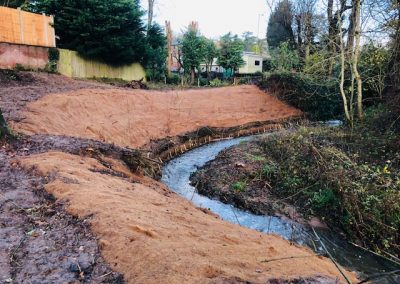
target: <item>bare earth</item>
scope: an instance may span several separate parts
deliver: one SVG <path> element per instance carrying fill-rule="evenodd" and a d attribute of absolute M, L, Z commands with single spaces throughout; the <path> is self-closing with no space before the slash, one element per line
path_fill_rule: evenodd
<path fill-rule="evenodd" d="M 56 197 L 56 204 L 64 204 L 68 213 L 90 223 L 93 234 L 97 238 L 102 256 L 112 269 L 123 274 L 127 283 L 265 283 L 269 281 L 279 283 L 296 279 L 301 283 L 333 283 L 337 280 L 345 282 L 335 267 L 328 259 L 316 256 L 308 249 L 295 246 L 277 236 L 263 234 L 225 222 L 207 211 L 196 207 L 161 184 L 149 178 L 133 175 L 121 161 L 111 159 L 105 164 L 91 158 L 65 153 L 64 148 L 58 151 L 38 153 L 27 148 L 23 154 L 15 154 L 16 165 L 46 182 L 43 189 Z M 105 141 L 124 147 L 141 147 L 150 141 L 193 131 L 203 126 L 230 127 L 252 122 L 286 118 L 301 114 L 298 110 L 292 108 L 252 86 L 231 87 L 227 88 L 161 92 L 128 90 L 99 84 L 76 81 L 59 76 L 39 76 L 39 84 L 33 73 L 32 81 L 22 84 L 0 86 L 0 106 L 13 129 L 28 134 L 61 135 Z M 111 279 L 106 280 L 103 275 L 118 278 L 118 274 L 105 273 L 109 269 L 100 261 L 86 272 L 95 271 L 89 283 L 110 283 Z M 26 253 L 32 257 L 30 264 L 17 263 L 23 271 L 39 265 L 46 252 L 37 251 Z M 78 281 L 81 270 L 65 266 L 54 272 L 62 275 L 66 271 L 75 273 Z M 10 195 L 0 209 L 0 218 L 4 208 L 19 200 Z M 13 188 L 4 183 L 3 194 L 7 195 Z M 74 224 L 70 229 L 66 227 L 67 233 L 74 236 Z M 79 246 L 71 257 L 79 258 Z M 18 241 L 14 240 L 12 248 L 19 249 Z M 58 245 L 57 250 L 63 254 L 64 247 Z M 7 232 L 14 229 L 3 223 Z M 62 277 L 53 283 L 65 282 Z M 356 280 L 353 274 L 347 273 L 352 280 Z M 35 136 L 46 137 L 52 141 L 53 136 Z M 96 255 L 95 248 L 91 247 L 91 251 Z M 28 186 L 17 188 L 23 191 Z M 88 242 L 93 241 L 88 233 Z"/>
<path fill-rule="evenodd" d="M 239 86 L 225 88 L 163 92 L 113 89 L 81 89 L 66 93 L 60 93 L 46 96 L 34 102 L 28 103 L 24 115 L 25 119 L 20 122 L 12 124 L 14 129 L 29 134 L 52 134 L 94 139 L 114 143 L 120 146 L 139 147 L 147 143 L 152 139 L 158 139 L 194 131 L 202 126 L 227 127 L 240 125 L 251 122 L 286 118 L 300 114 L 299 111 L 284 104 L 273 97 L 266 94 L 254 86 Z"/>
<path fill-rule="evenodd" d="M 50 152 L 29 157 L 22 160 L 22 165 L 27 168 L 36 167 L 39 176 L 55 175 L 55 179 L 44 187 L 59 200 L 69 200 L 68 212 L 82 218 L 91 216 L 92 229 L 99 238 L 99 243 L 105 260 L 116 270 L 123 273 L 128 283 L 221 283 L 225 280 L 236 281 L 249 281 L 253 283 L 265 283 L 269 280 L 276 279 L 316 278 L 329 283 L 335 283 L 336 276 L 343 281 L 334 265 L 328 259 L 316 256 L 308 249 L 297 247 L 277 236 L 263 234 L 225 222 L 213 215 L 194 207 L 190 202 L 175 194 L 161 184 L 149 179 L 134 176 L 121 164 L 111 161 L 114 170 L 122 172 L 130 176 L 131 180 L 110 176 L 99 172 L 107 169 L 95 160 L 58 152 Z M 273 261 L 278 258 L 288 258 Z"/>

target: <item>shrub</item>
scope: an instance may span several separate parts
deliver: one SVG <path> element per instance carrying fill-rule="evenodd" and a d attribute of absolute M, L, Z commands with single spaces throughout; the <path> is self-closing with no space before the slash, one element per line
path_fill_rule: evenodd
<path fill-rule="evenodd" d="M 178 85 L 180 84 L 180 76 L 178 74 L 174 74 L 174 73 L 172 74 L 166 78 L 166 82 L 167 84 Z"/>
<path fill-rule="evenodd" d="M 308 114 L 310 119 L 315 120 L 327 120 L 340 117 L 342 113 L 342 104 L 339 94 L 337 81 L 326 79 L 322 81 L 306 74 L 286 72 L 274 72 L 260 83 L 260 87 L 277 96 L 278 98 Z"/>

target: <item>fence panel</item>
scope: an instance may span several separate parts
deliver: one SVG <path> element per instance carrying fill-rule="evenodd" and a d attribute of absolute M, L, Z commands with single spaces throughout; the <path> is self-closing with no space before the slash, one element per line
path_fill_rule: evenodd
<path fill-rule="evenodd" d="M 55 37 L 55 33 L 53 25 L 55 19 L 51 16 L 47 16 L 43 14 L 36 14 L 6 7 L 0 7 L 0 42 L 48 47 L 56 47 Z"/>

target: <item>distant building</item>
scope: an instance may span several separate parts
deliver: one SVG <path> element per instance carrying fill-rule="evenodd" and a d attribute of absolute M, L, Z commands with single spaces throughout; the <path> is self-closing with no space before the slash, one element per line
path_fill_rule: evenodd
<path fill-rule="evenodd" d="M 253 74 L 257 72 L 262 72 L 263 70 L 263 59 L 264 59 L 263 55 L 260 55 L 253 52 L 243 52 L 242 56 L 245 63 L 241 68 L 240 66 L 238 73 L 241 74 Z"/>
<path fill-rule="evenodd" d="M 214 73 L 224 73 L 224 68 L 218 64 L 218 59 L 216 58 L 214 58 L 214 60 L 210 68 L 210 71 Z M 207 72 L 206 66 L 207 67 L 205 63 L 201 63 L 203 64 L 200 64 L 200 71 L 203 72 Z"/>

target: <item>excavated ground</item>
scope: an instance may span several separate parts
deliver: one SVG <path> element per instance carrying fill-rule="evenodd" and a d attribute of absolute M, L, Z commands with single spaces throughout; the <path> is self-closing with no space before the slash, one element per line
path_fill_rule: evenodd
<path fill-rule="evenodd" d="M 61 76 L 29 73 L 23 73 L 18 80 L 5 80 L 0 77 L 0 106 L 15 130 L 30 134 L 43 134 L 25 138 L 1 149 L 1 201 L 0 205 L 1 227 L 1 281 L 18 283 L 31 279 L 32 283 L 73 283 L 77 282 L 110 283 L 121 281 L 121 275 L 110 270 L 106 263 L 115 271 L 123 274 L 127 283 L 284 283 L 291 281 L 298 283 L 333 283 L 344 280 L 335 267 L 328 259 L 316 256 L 309 250 L 293 245 L 277 236 L 261 234 L 223 221 L 206 210 L 197 208 L 156 181 L 130 172 L 126 165 L 116 155 L 100 159 L 83 156 L 81 150 L 90 143 L 117 154 L 124 149 L 87 139 L 103 140 L 121 146 L 139 147 L 151 141 L 192 131 L 202 126 L 229 127 L 251 122 L 289 117 L 300 113 L 251 86 L 190 91 L 150 92 L 125 90 L 99 84 L 71 80 Z"/>

